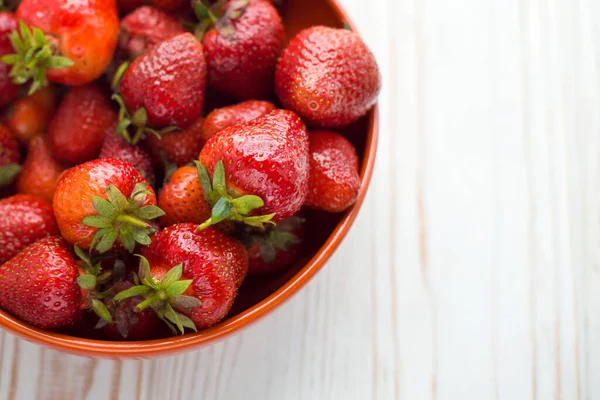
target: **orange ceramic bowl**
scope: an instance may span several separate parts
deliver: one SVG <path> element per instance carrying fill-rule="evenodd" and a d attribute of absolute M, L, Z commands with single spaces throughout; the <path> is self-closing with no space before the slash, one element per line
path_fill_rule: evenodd
<path fill-rule="evenodd" d="M 307 211 L 307 232 L 302 257 L 294 266 L 278 275 L 266 277 L 248 277 L 241 289 L 233 308 L 225 320 L 215 326 L 197 333 L 139 342 L 118 342 L 87 339 L 40 329 L 32 326 L 7 313 L 0 311 L 0 326 L 26 340 L 60 350 L 79 355 L 112 358 L 146 358 L 190 350 L 227 336 L 256 321 L 286 301 L 301 288 L 320 270 L 342 241 L 356 217 L 367 191 L 375 160 L 378 130 L 378 107 L 374 107 L 367 116 L 352 126 L 344 129 L 344 133 L 356 146 L 361 162 L 361 177 L 362 183 L 357 202 L 351 209 L 342 214 L 330 214 L 311 211 Z M 324 25 L 342 28 L 346 22 L 353 27 L 348 17 L 336 0 L 284 0 L 280 11 L 290 39 L 300 30 L 313 25 Z"/>

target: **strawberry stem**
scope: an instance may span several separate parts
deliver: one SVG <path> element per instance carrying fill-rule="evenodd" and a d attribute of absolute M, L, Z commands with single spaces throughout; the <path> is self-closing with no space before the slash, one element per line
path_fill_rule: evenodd
<path fill-rule="evenodd" d="M 146 228 L 150 227 L 150 225 L 141 220 L 134 217 L 130 215 L 124 214 L 120 214 L 116 219 L 116 221 L 123 222 L 141 228 Z"/>

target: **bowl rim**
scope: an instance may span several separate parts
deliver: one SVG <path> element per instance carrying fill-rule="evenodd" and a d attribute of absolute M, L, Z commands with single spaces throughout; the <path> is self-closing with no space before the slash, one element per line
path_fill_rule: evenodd
<path fill-rule="evenodd" d="M 89 357 L 110 358 L 150 358 L 178 353 L 217 341 L 250 326 L 283 304 L 308 283 L 323 267 L 339 246 L 357 217 L 365 198 L 371 180 L 375 162 L 378 142 L 379 114 L 378 103 L 368 112 L 368 135 L 360 173 L 361 185 L 356 203 L 346 211 L 332 233 L 314 256 L 307 262 L 305 266 L 273 293 L 253 306 L 213 327 L 202 330 L 195 334 L 143 341 L 106 341 L 82 338 L 36 328 L 0 309 L 0 327 L 25 340 L 72 354 Z M 327 0 L 338 17 L 349 24 L 352 30 L 357 31 L 355 25 L 337 0 Z"/>

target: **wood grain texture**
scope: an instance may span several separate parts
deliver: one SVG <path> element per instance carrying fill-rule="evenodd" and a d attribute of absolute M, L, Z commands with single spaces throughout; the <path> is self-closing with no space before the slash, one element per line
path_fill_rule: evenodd
<path fill-rule="evenodd" d="M 589 0 L 375 0 L 368 4 L 359 0 L 342 0 L 378 59 L 385 82 L 381 97 L 381 136 L 377 164 L 371 190 L 353 229 L 325 269 L 297 296 L 263 320 L 231 338 L 189 354 L 152 360 L 119 362 L 67 356 L 20 340 L 0 331 L 0 399 L 157 399 L 372 400 L 600 399 L 600 106 L 600 2 Z"/>

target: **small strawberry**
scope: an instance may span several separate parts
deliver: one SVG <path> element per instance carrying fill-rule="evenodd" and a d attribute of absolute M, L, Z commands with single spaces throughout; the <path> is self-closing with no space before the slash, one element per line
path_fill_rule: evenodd
<path fill-rule="evenodd" d="M 249 262 L 248 274 L 261 274 L 277 272 L 292 264 L 297 258 L 299 254 L 305 231 L 304 227 L 305 223 L 305 219 L 297 216 L 292 216 L 278 223 L 273 229 L 267 231 L 259 232 L 251 230 L 244 235 L 241 240 L 248 250 Z"/>
<path fill-rule="evenodd" d="M 8 34 L 18 27 L 17 20 L 14 14 L 10 12 L 0 11 L 0 58 L 6 55 L 13 54 L 13 49 Z M 19 91 L 19 87 L 13 83 L 10 74 L 10 66 L 0 62 L 0 107 L 7 105 L 15 99 Z"/>
<path fill-rule="evenodd" d="M 99 158 L 114 158 L 129 162 L 148 182 L 153 187 L 156 181 L 151 158 L 149 154 L 145 150 L 138 146 L 134 146 L 127 143 L 125 139 L 116 133 L 116 123 L 106 131 Z"/>
<path fill-rule="evenodd" d="M 161 136 L 151 135 L 147 138 L 147 144 L 155 160 L 162 160 L 164 158 L 166 162 L 174 164 L 178 167 L 192 162 L 197 158 L 204 143 L 202 139 L 202 127 L 205 119 L 201 117 L 192 125 L 182 131 L 168 133 Z"/>
<path fill-rule="evenodd" d="M 50 203 L 40 197 L 31 195 L 19 194 L 0 200 L 0 240 L 0 264 L 4 263 L 16 255 L 23 249 L 29 245 L 42 238 L 51 235 L 58 234 L 58 229 L 51 205 Z"/>
<path fill-rule="evenodd" d="M 305 126 L 298 116 L 292 112 L 284 110 L 277 110 L 244 124 L 237 125 L 227 128 L 211 138 L 205 145 L 198 158 L 209 174 L 200 166 L 201 181 L 209 203 L 213 207 L 211 219 L 200 226 L 204 227 L 228 219 L 240 221 L 250 225 L 261 226 L 271 220 L 280 221 L 296 213 L 305 201 L 308 188 L 309 162 L 308 155 L 308 136 Z M 212 188 L 207 174 L 213 175 Z M 264 214 L 257 217 L 253 214 Z"/>
<path fill-rule="evenodd" d="M 153 128 L 160 129 L 174 126 L 184 130 L 196 122 L 202 111 L 206 84 L 206 65 L 202 45 L 191 33 L 184 33 L 161 42 L 133 61 L 124 73 L 119 85 L 120 94 L 112 97 L 121 104 L 120 122 L 118 131 L 132 144 L 136 144 L 145 132 L 155 132 Z M 126 130 L 130 124 L 137 129 L 132 139 Z"/>
<path fill-rule="evenodd" d="M 154 230 L 149 221 L 165 214 L 156 205 L 156 196 L 147 182 L 130 163 L 115 159 L 97 159 L 77 166 L 66 171 L 59 179 L 53 201 L 53 207 L 61 234 L 70 244 L 78 246 L 86 250 L 92 248 L 101 253 L 116 247 L 120 244 L 132 253 L 136 244 L 148 245 L 151 240 L 149 236 Z"/>
<path fill-rule="evenodd" d="M 1 124 L 0 125 L 0 188 L 11 184 L 22 168 L 19 164 L 20 156 L 18 148 L 18 144 L 11 131 Z"/>
<path fill-rule="evenodd" d="M 310 146 L 310 171 L 308 195 L 304 204 L 308 207 L 324 210 L 330 212 L 342 212 L 355 203 L 360 188 L 359 161 L 355 148 L 349 141 L 339 134 L 328 131 L 314 131 L 309 134 Z"/>
<path fill-rule="evenodd" d="M 193 223 L 200 224 L 207 220 L 211 215 L 211 208 L 205 198 L 203 190 L 198 177 L 197 167 L 183 166 L 176 170 L 160 191 L 158 203 L 160 208 L 166 213 L 161 219 L 162 226 L 168 226 L 180 223 Z"/>
<path fill-rule="evenodd" d="M 267 114 L 277 109 L 277 107 L 268 101 L 250 100 L 237 104 L 220 108 L 214 110 L 207 116 L 202 129 L 202 139 L 206 142 L 213 136 L 220 131 L 231 126 L 249 122 L 259 117 Z"/>
<path fill-rule="evenodd" d="M 141 55 L 148 49 L 165 40 L 185 32 L 181 22 L 172 16 L 158 9 L 148 6 L 143 6 L 136 9 L 121 20 L 121 30 L 119 42 L 119 47 L 126 52 L 131 58 L 135 58 Z"/>
<path fill-rule="evenodd" d="M 276 92 L 284 107 L 298 113 L 308 124 L 323 127 L 338 127 L 348 125 L 366 114 L 375 103 L 381 86 L 380 75 L 375 58 L 366 45 L 356 33 L 345 29 L 337 29 L 320 26 L 316 26 L 301 31 L 288 44 L 278 61 L 275 78 Z"/>
<path fill-rule="evenodd" d="M 201 21 L 199 29 L 203 30 L 207 26 L 214 25 L 214 27 L 206 32 L 202 38 L 208 66 L 208 82 L 211 87 L 225 94 L 241 100 L 270 98 L 273 93 L 275 68 L 278 57 L 285 45 L 285 33 L 281 19 L 273 5 L 267 0 L 227 0 L 216 3 L 211 9 L 206 8 L 200 1 L 196 1 L 196 12 Z"/>
<path fill-rule="evenodd" d="M 105 131 L 116 123 L 117 115 L 113 109 L 109 100 L 97 86 L 91 84 L 86 86 L 74 87 L 69 90 L 60 104 L 48 128 L 48 139 L 54 155 L 60 161 L 72 164 L 78 164 L 96 158 L 100 151 L 104 137 Z"/>
<path fill-rule="evenodd" d="M 117 301 L 140 295 L 146 298 L 137 308 L 141 310 L 151 306 L 171 328 L 174 324 L 182 334 L 185 327 L 195 330 L 212 326 L 224 318 L 230 310 L 239 288 L 245 277 L 248 267 L 248 256 L 245 248 L 239 241 L 211 228 L 199 231 L 196 224 L 177 224 L 165 229 L 154 236 L 152 244 L 142 250 L 139 275 L 142 285 L 135 286 L 115 296 Z"/>
<path fill-rule="evenodd" d="M 16 12 L 16 16 L 20 20 L 19 27 L 11 33 L 10 39 L 16 53 L 3 57 L 2 62 L 13 65 L 11 75 L 15 83 L 22 84 L 33 78 L 30 94 L 51 82 L 73 86 L 83 85 L 92 82 L 102 74 L 110 62 L 117 43 L 119 28 L 118 15 L 115 0 L 76 1 L 64 0 L 22 0 Z"/>
<path fill-rule="evenodd" d="M 48 86 L 37 91 L 31 95 L 22 97 L 15 100 L 10 106 L 3 117 L 4 122 L 14 134 L 18 141 L 23 144 L 27 144 L 33 137 L 40 135 L 46 131 L 48 125 L 54 114 L 57 104 L 57 91 L 55 86 Z"/>
<path fill-rule="evenodd" d="M 39 196 L 50 202 L 52 202 L 57 183 L 59 177 L 66 168 L 54 159 L 47 143 L 46 137 L 42 136 L 36 136 L 29 143 L 27 156 L 16 182 L 18 192 L 26 194 L 34 194 Z"/>

